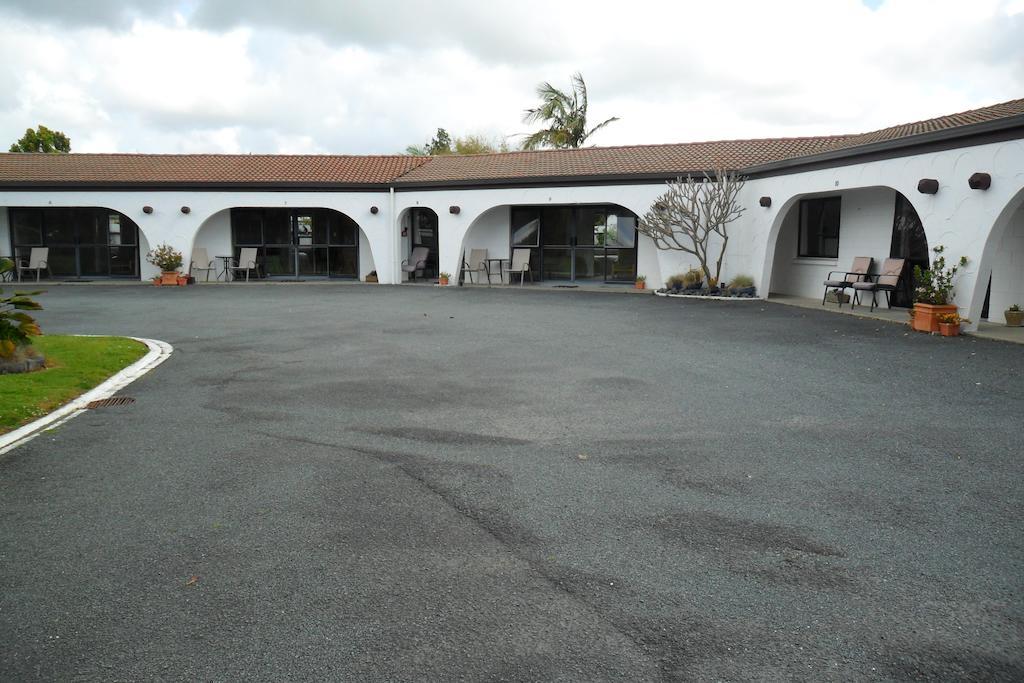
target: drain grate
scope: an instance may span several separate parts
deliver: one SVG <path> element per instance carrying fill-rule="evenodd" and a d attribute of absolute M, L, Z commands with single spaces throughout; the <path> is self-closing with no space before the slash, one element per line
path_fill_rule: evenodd
<path fill-rule="evenodd" d="M 108 398 L 94 401 L 92 401 L 86 404 L 86 409 L 93 409 L 107 407 L 127 405 L 134 403 L 135 399 L 131 397 L 123 396 L 116 396 Z"/>

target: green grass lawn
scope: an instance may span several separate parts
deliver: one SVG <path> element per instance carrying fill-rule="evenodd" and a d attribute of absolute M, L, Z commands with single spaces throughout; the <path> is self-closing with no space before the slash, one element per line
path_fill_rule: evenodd
<path fill-rule="evenodd" d="M 0 434 L 10 431 L 55 409 L 99 384 L 104 380 L 142 357 L 149 349 L 142 343 L 124 337 L 85 337 L 46 335 L 33 338 L 33 346 L 46 357 L 46 369 L 24 374 L 0 375 Z"/>

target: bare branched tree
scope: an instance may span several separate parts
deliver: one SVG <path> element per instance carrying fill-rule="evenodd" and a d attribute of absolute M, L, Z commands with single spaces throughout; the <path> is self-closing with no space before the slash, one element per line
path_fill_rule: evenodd
<path fill-rule="evenodd" d="M 713 174 L 705 173 L 703 179 L 690 176 L 667 182 L 668 190 L 660 196 L 639 222 L 637 231 L 652 238 L 659 249 L 680 251 L 694 255 L 698 260 L 707 283 L 718 283 L 723 259 L 729 239 L 727 225 L 740 217 L 745 210 L 736 200 L 745 182 L 741 176 L 718 168 Z M 712 273 L 709 255 L 714 235 L 720 236 L 720 250 Z"/>

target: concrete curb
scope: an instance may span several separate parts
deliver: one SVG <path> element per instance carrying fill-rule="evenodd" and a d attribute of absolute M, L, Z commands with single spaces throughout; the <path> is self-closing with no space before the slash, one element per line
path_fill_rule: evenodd
<path fill-rule="evenodd" d="M 118 391 L 140 377 L 166 360 L 173 351 L 173 347 L 166 342 L 144 338 L 128 337 L 145 344 L 149 348 L 149 352 L 139 360 L 110 377 L 99 385 L 45 416 L 4 435 L 0 436 L 0 456 L 29 441 L 45 430 L 57 426 L 79 414 L 89 402 L 113 396 Z M 100 336 L 98 335 L 76 335 L 80 336 Z"/>
<path fill-rule="evenodd" d="M 684 294 L 662 293 L 654 291 L 655 296 L 673 298 L 700 300 L 731 301 L 758 301 L 762 302 L 767 301 L 762 297 L 729 297 L 706 295 L 690 295 Z"/>

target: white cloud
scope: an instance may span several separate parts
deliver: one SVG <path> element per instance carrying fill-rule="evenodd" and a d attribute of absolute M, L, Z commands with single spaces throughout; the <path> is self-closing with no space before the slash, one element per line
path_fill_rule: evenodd
<path fill-rule="evenodd" d="M 664 3 L 642 0 L 606 7 L 594 2 L 415 2 L 341 3 L 317 0 L 300 5 L 258 0 L 101 2 L 87 14 L 78 2 L 49 1 L 39 4 L 13 3 L 0 11 L 0 141 L 17 139 L 26 127 L 42 123 L 69 133 L 75 151 L 178 151 L 391 153 L 428 139 L 439 125 L 459 134 L 475 132 L 491 136 L 526 132 L 521 111 L 534 103 L 534 86 L 545 79 L 564 86 L 573 70 L 582 70 L 590 87 L 592 120 L 621 116 L 594 140 L 601 145 L 744 137 L 859 132 L 1024 96 L 1024 12 L 1020 0 L 888 0 L 873 10 L 858 0 L 764 2 Z"/>

